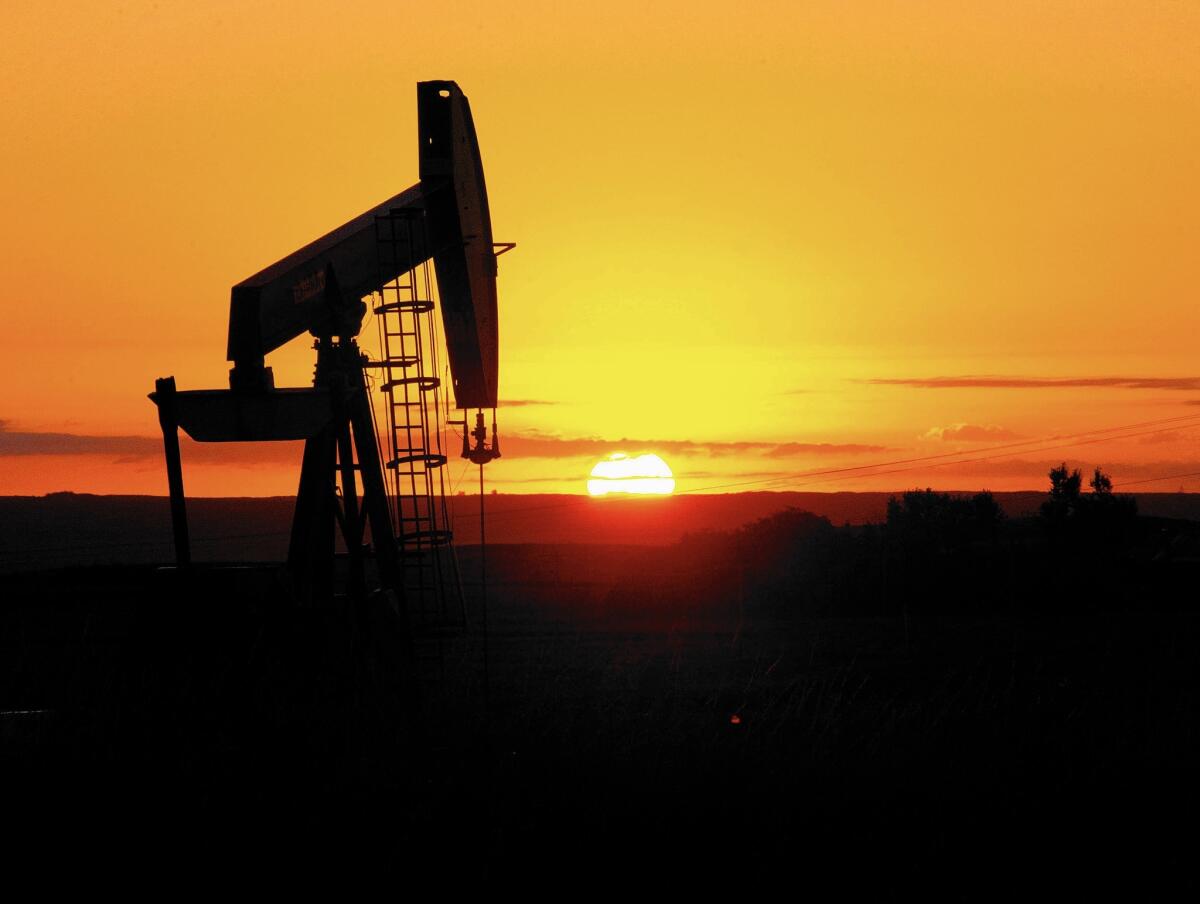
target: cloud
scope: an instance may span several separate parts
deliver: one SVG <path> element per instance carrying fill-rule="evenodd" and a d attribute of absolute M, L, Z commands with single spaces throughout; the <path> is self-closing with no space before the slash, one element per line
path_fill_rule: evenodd
<path fill-rule="evenodd" d="M 793 442 L 777 444 L 769 447 L 762 454 L 769 458 L 785 458 L 817 454 L 825 454 L 834 455 L 875 453 L 887 451 L 888 447 L 876 445 L 847 443 L 843 444 L 833 443 L 800 443 Z"/>
<path fill-rule="evenodd" d="M 1165 432 L 1158 432 L 1143 436 L 1137 440 L 1139 445 L 1161 445 L 1182 442 L 1195 443 L 1195 436 L 1186 434 L 1176 431 L 1169 431 Z"/>
<path fill-rule="evenodd" d="M 713 458 L 741 455 L 759 455 L 771 458 L 785 458 L 809 455 L 858 454 L 884 452 L 887 447 L 875 445 L 846 443 L 785 443 L 744 441 L 724 442 L 708 442 L 622 438 L 618 440 L 595 438 L 566 438 L 534 433 L 506 435 L 501 434 L 501 447 L 505 456 L 531 458 L 567 458 L 604 455 L 616 452 L 631 453 L 649 451 L 668 456 L 699 456 Z"/>
<path fill-rule="evenodd" d="M 548 476 L 541 476 L 517 478 L 502 476 L 504 475 L 494 472 L 489 479 L 491 483 L 508 485 L 523 484 L 560 484 L 572 481 L 572 475 L 565 475 L 560 474 Z M 573 475 L 582 481 L 583 478 L 578 475 Z M 466 492 L 464 489 L 457 492 Z M 472 488 L 473 492 L 478 491 Z"/>
<path fill-rule="evenodd" d="M 533 406 L 545 406 L 559 404 L 556 402 L 545 400 L 523 399 L 517 399 L 509 400 L 501 399 L 498 403 L 500 408 L 526 407 Z"/>
<path fill-rule="evenodd" d="M 925 439 L 938 439 L 950 442 L 987 442 L 1022 439 L 1021 435 L 1009 429 L 995 425 L 977 425 L 965 423 L 958 423 L 943 427 L 932 427 L 921 437 Z"/>
<path fill-rule="evenodd" d="M 792 476 L 788 471 L 743 470 L 722 472 L 707 470 L 686 470 L 684 471 L 675 471 L 674 476 L 679 479 L 706 480 L 717 480 L 724 481 L 757 478 L 782 479 Z"/>
<path fill-rule="evenodd" d="M 162 440 L 151 437 L 121 435 L 103 436 L 50 432 L 27 432 L 10 430 L 8 421 L 0 421 L 0 456 L 7 457 L 34 455 L 80 455 L 99 454 L 138 458 L 162 453 Z"/>
<path fill-rule="evenodd" d="M 164 454 L 161 436 L 114 435 L 97 435 L 55 432 L 16 431 L 9 429 L 9 422 L 0 420 L 0 458 L 32 456 L 76 456 L 87 455 L 112 457 L 117 463 L 131 463 L 161 458 Z M 303 442 L 217 443 L 197 443 L 181 433 L 181 457 L 185 464 L 218 464 L 248 467 L 286 463 L 299 465 Z"/>
<path fill-rule="evenodd" d="M 1112 476 L 1115 486 L 1125 482 L 1188 473 L 1200 473 L 1200 461 L 1179 459 L 1171 460 L 1163 459 L 1141 462 L 1101 460 L 1087 460 L 1059 454 L 1048 453 L 1040 459 L 1021 458 L 951 463 L 930 469 L 927 474 L 921 474 L 919 481 L 937 481 L 937 475 L 968 476 L 982 480 L 1005 478 L 1028 478 L 1030 488 L 1041 489 L 1049 486 L 1048 471 L 1063 462 L 1071 469 L 1078 469 L 1087 477 L 1097 465 Z M 1153 484 L 1149 484 L 1147 491 L 1153 491 Z"/>
<path fill-rule="evenodd" d="M 718 458 L 738 456 L 761 456 L 772 459 L 827 455 L 855 455 L 887 451 L 885 446 L 851 443 L 703 442 L 671 440 L 647 440 L 626 438 L 611 440 L 593 437 L 566 438 L 536 433 L 502 434 L 501 449 L 506 458 L 558 459 L 601 456 L 620 451 L 629 453 L 652 451 L 668 456 Z M 119 463 L 158 459 L 163 455 L 162 439 L 157 436 L 116 435 L 110 436 L 55 432 L 21 432 L 8 429 L 6 421 L 0 421 L 0 458 L 24 456 L 75 455 L 113 456 Z M 302 442 L 218 443 L 197 443 L 181 433 L 181 454 L 185 464 L 223 464 L 249 467 L 283 463 L 299 465 Z"/>
<path fill-rule="evenodd" d="M 1106 388 L 1152 390 L 1200 390 L 1200 377 L 1181 377 L 1171 378 L 1114 376 L 1102 377 L 1060 378 L 985 376 L 971 376 L 967 375 L 918 378 L 881 378 L 869 379 L 863 382 L 875 385 L 889 385 L 931 389 L 958 388 L 1047 389 L 1072 388 Z"/>

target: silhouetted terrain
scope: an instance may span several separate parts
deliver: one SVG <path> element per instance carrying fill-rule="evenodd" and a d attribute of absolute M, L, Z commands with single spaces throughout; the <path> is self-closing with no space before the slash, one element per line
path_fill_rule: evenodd
<path fill-rule="evenodd" d="M 719 532 L 694 528 L 669 545 L 500 544 L 488 548 L 487 618 L 480 595 L 478 546 L 459 550 L 470 618 L 464 635 L 417 641 L 418 700 L 409 700 L 387 619 L 372 607 L 294 608 L 275 569 L 199 569 L 190 577 L 145 566 L 96 566 L 0 577 L 0 773 L 9 817 L 77 862 L 95 858 L 116 872 L 134 850 L 141 868 L 218 875 L 237 866 L 278 875 L 387 871 L 406 887 L 626 887 L 649 874 L 673 887 L 764 889 L 779 881 L 798 891 L 977 900 L 1123 894 L 1142 898 L 1192 888 L 1200 743 L 1200 627 L 1193 590 L 1200 575 L 1200 523 L 1137 514 L 1119 500 L 1037 496 L 1036 515 L 1003 517 L 990 497 L 910 493 L 885 506 L 874 524 L 845 525 L 793 508 Z"/>
<path fill-rule="evenodd" d="M 767 492 L 635 499 L 592 498 L 566 495 L 488 495 L 488 540 L 495 543 L 570 543 L 668 546 L 689 533 L 707 530 L 731 530 L 793 506 L 828 518 L 835 524 L 880 521 L 885 517 L 889 493 L 772 493 Z M 162 497 L 98 496 L 58 493 L 42 497 L 0 497 L 0 571 L 82 564 L 167 562 L 173 558 L 167 500 Z M 275 561 L 284 557 L 294 502 L 290 497 L 187 500 L 194 555 L 201 561 Z M 1200 494 L 1136 494 L 1140 512 L 1147 515 L 1200 520 Z M 478 542 L 478 496 L 452 498 L 457 542 L 467 546 Z M 1044 493 L 995 493 L 996 499 L 1010 519 L 1036 513 Z"/>

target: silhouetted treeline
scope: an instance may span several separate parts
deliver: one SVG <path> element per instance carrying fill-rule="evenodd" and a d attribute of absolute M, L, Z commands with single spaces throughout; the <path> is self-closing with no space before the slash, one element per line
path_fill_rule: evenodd
<path fill-rule="evenodd" d="M 825 517 L 835 525 L 884 523 L 890 493 L 852 493 L 758 492 L 621 499 L 555 495 L 500 495 L 487 497 L 487 537 L 490 544 L 672 547 L 691 531 L 729 531 L 793 507 Z M 98 496 L 57 492 L 43 497 L 0 497 L 0 573 L 89 565 L 156 564 L 171 562 L 174 556 L 168 500 L 164 497 Z M 295 499 L 288 497 L 248 499 L 189 498 L 187 507 L 195 562 L 277 562 L 285 559 Z M 1200 494 L 1184 493 L 1137 494 L 1139 513 L 1200 521 Z M 458 546 L 468 547 L 478 543 L 478 497 L 456 496 L 450 499 Z M 995 494 L 995 500 L 1012 519 L 1036 515 L 1047 494 L 1027 491 Z"/>
<path fill-rule="evenodd" d="M 731 607 L 741 612 L 778 617 L 804 615 L 998 614 L 1008 612 L 1074 613 L 1111 610 L 1178 608 L 1189 604 L 1191 583 L 1200 573 L 1200 522 L 1138 517 L 1134 499 L 1113 494 L 1111 480 L 1097 469 L 1086 494 L 1080 474 L 1061 467 L 1051 471 L 1051 486 L 1038 516 L 1009 519 L 990 492 L 964 496 L 919 489 L 891 498 L 883 523 L 835 526 L 829 519 L 793 508 L 731 532 L 694 532 L 660 557 L 653 574 L 628 579 L 610 598 L 623 607 L 638 605 L 701 612 Z"/>

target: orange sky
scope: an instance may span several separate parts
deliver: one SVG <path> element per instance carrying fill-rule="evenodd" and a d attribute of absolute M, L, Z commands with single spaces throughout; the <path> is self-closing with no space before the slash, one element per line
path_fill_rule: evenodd
<path fill-rule="evenodd" d="M 1196 414 L 1171 430 L 1053 451 L 1039 444 L 974 463 L 749 485 L 750 489 L 1038 488 L 1052 459 L 1104 465 L 1118 482 L 1200 471 L 1200 365 L 1195 361 L 1200 277 L 1200 5 L 1193 3 L 737 3 L 603 3 L 412 4 L 222 3 L 27 4 L 6 11 L 6 50 L 0 58 L 0 259 L 6 327 L 0 335 L 0 494 L 56 491 L 166 493 L 149 390 L 155 377 L 174 373 L 182 389 L 226 386 L 225 337 L 230 285 L 416 181 L 415 81 L 453 77 L 470 96 L 482 148 L 497 239 L 520 243 L 501 263 L 501 398 L 529 403 L 501 409 L 505 457 L 488 468 L 493 485 L 505 492 L 582 491 L 590 466 L 607 451 L 658 452 L 675 468 L 680 491 L 958 451 L 967 459 L 994 445 Z M 290 494 L 298 481 L 298 449 L 184 446 L 187 490 L 199 495 Z M 311 379 L 311 351 L 302 339 L 270 357 L 280 386 Z M 1200 488 L 1200 478 L 1145 484 L 1142 489 Z"/>

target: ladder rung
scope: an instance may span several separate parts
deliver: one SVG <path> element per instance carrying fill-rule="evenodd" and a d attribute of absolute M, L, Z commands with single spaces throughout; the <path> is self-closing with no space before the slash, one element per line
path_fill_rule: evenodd
<path fill-rule="evenodd" d="M 435 545 L 446 544 L 452 542 L 453 532 L 446 530 L 433 530 L 429 531 L 417 531 L 401 535 L 402 542 L 425 542 Z"/>
<path fill-rule="evenodd" d="M 444 466 L 448 458 L 444 455 L 429 453 L 400 456 L 388 462 L 387 467 L 392 470 L 401 464 L 424 463 L 427 468 L 435 468 Z"/>
<path fill-rule="evenodd" d="M 431 300 L 421 299 L 388 302 L 374 307 L 374 314 L 385 314 L 390 312 L 419 314 L 431 312 L 435 306 Z M 411 287 L 402 287 L 406 289 L 411 289 Z"/>
<path fill-rule="evenodd" d="M 398 386 L 414 386 L 422 392 L 432 391 L 440 386 L 440 378 L 427 376 L 415 376 L 386 381 L 381 387 L 381 391 L 390 391 Z"/>
<path fill-rule="evenodd" d="M 370 368 L 389 368 L 393 367 L 406 368 L 413 366 L 419 363 L 419 358 L 412 356 L 402 356 L 400 357 L 364 362 L 363 366 Z"/>

